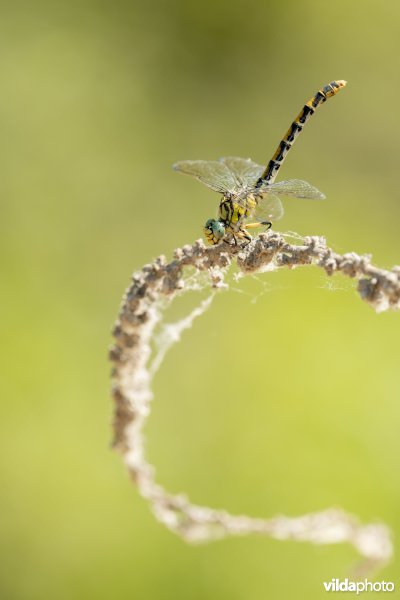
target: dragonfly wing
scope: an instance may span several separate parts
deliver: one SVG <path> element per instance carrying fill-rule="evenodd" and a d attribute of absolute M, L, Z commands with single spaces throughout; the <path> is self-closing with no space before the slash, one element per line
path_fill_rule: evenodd
<path fill-rule="evenodd" d="M 219 161 L 189 160 L 177 162 L 173 165 L 173 169 L 194 177 L 203 183 L 208 187 L 219 193 L 232 193 L 237 189 L 238 185 L 236 178 L 229 168 L 223 163 Z"/>
<path fill-rule="evenodd" d="M 264 170 L 264 167 L 252 161 L 253 160 L 239 157 L 223 157 L 218 160 L 223 164 L 226 165 L 231 172 L 235 175 L 241 187 L 246 188 L 253 188 L 256 182 Z"/>
<path fill-rule="evenodd" d="M 272 193 L 282 195 L 299 198 L 310 199 L 316 199 L 321 200 L 326 198 L 326 196 L 316 188 L 307 182 L 300 180 L 295 179 L 291 180 L 274 183 L 269 186 L 265 186 L 261 188 L 261 191 L 271 190 Z"/>
<path fill-rule="evenodd" d="M 274 194 L 269 193 L 264 195 L 262 199 L 260 199 L 256 210 L 256 214 L 257 220 L 270 221 L 274 222 L 282 218 L 284 214 L 284 209 L 281 201 L 279 197 Z"/>

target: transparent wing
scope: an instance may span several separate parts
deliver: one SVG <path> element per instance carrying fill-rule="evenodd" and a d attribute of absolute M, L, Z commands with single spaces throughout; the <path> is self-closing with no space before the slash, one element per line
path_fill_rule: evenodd
<path fill-rule="evenodd" d="M 228 168 L 236 177 L 241 187 L 246 188 L 253 188 L 256 182 L 264 170 L 264 167 L 252 161 L 253 160 L 237 157 L 223 157 L 218 160 L 228 167 Z"/>
<path fill-rule="evenodd" d="M 236 177 L 224 162 L 216 161 L 192 160 L 178 162 L 173 165 L 173 169 L 194 177 L 199 180 L 207 186 L 215 191 L 223 194 L 227 192 L 232 193 L 238 189 L 239 184 Z"/>
<path fill-rule="evenodd" d="M 326 198 L 326 196 L 316 188 L 307 182 L 300 180 L 294 179 L 291 180 L 274 183 L 269 186 L 260 187 L 262 191 L 270 190 L 274 194 L 282 195 L 299 198 L 312 199 L 317 199 L 321 200 Z"/>
<path fill-rule="evenodd" d="M 270 221 L 274 222 L 282 218 L 284 214 L 284 208 L 281 201 L 279 197 L 273 194 L 269 193 L 263 196 L 259 201 L 259 203 L 255 211 L 255 215 L 257 220 L 261 220 Z"/>

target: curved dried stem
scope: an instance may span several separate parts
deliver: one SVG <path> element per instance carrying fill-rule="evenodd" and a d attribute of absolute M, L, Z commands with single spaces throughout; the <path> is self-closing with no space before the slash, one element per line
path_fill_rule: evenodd
<path fill-rule="evenodd" d="M 305 237 L 300 245 L 289 244 L 281 234 L 269 232 L 259 236 L 245 248 L 223 244 L 206 248 L 201 240 L 176 250 L 172 261 L 168 263 L 163 255 L 133 275 L 132 284 L 125 293 L 119 317 L 114 330 L 115 344 L 110 353 L 113 364 L 113 396 L 115 401 L 114 446 L 121 453 L 131 476 L 143 497 L 148 500 L 157 518 L 169 528 L 189 542 L 205 541 L 229 535 L 262 534 L 283 540 L 307 541 L 318 544 L 345 542 L 352 544 L 370 565 L 387 561 L 392 556 L 392 546 L 388 529 L 382 524 L 361 525 L 357 518 L 337 508 L 293 518 L 282 516 L 264 519 L 233 515 L 224 510 L 218 510 L 193 504 L 183 495 L 173 495 L 156 483 L 154 468 L 147 462 L 144 450 L 143 429 L 149 415 L 152 397 L 151 382 L 157 357 L 151 368 L 151 342 L 155 328 L 162 320 L 165 299 L 183 293 L 188 286 L 185 271 L 189 269 L 209 274 L 210 288 L 217 289 L 224 286 L 224 274 L 233 260 L 243 274 L 275 268 L 313 265 L 322 269 L 329 277 L 338 272 L 356 280 L 359 295 L 378 312 L 388 309 L 398 309 L 400 305 L 400 266 L 389 271 L 372 266 L 369 256 L 360 256 L 354 253 L 338 254 L 331 250 L 321 237 Z M 192 320 L 206 309 L 207 301 L 176 326 L 175 338 L 179 337 L 181 331 L 191 326 Z"/>

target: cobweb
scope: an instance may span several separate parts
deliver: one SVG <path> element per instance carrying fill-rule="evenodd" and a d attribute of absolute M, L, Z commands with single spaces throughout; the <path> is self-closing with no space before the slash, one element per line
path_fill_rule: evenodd
<path fill-rule="evenodd" d="M 115 344 L 110 353 L 113 364 L 113 395 L 115 403 L 114 432 L 114 446 L 121 454 L 131 476 L 141 494 L 149 503 L 157 519 L 188 542 L 205 542 L 231 535 L 262 534 L 281 540 L 307 541 L 316 544 L 349 543 L 363 556 L 365 569 L 386 563 L 392 556 L 391 533 L 383 523 L 363 524 L 354 516 L 336 508 L 296 517 L 278 516 L 262 518 L 231 514 L 225 510 L 196 505 L 183 494 L 172 494 L 156 482 L 154 468 L 146 459 L 143 429 L 151 411 L 152 381 L 170 348 L 181 339 L 182 333 L 209 309 L 216 294 L 236 288 L 238 279 L 247 276 L 265 278 L 267 271 L 309 265 L 322 269 L 326 277 L 338 272 L 357 281 L 359 296 L 378 312 L 400 308 L 400 266 L 388 271 L 371 265 L 370 257 L 350 253 L 342 255 L 333 252 L 320 237 L 301 238 L 297 235 L 269 232 L 260 235 L 244 248 L 222 244 L 206 248 L 201 240 L 176 250 L 170 263 L 162 256 L 133 275 L 131 285 L 125 293 L 118 320 L 114 329 Z M 190 291 L 199 293 L 199 300 L 185 317 L 165 322 L 170 306 Z M 295 240 L 295 244 L 288 243 L 287 238 Z M 262 286 L 262 294 L 268 288 Z"/>

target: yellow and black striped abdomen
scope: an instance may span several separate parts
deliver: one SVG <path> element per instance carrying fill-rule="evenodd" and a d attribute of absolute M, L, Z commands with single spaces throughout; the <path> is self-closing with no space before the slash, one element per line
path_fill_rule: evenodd
<path fill-rule="evenodd" d="M 303 108 L 292 123 L 290 127 L 281 141 L 272 158 L 256 184 L 257 189 L 264 184 L 273 183 L 280 168 L 287 154 L 308 120 L 314 113 L 317 108 L 329 98 L 333 96 L 346 85 L 346 81 L 342 80 L 338 80 L 330 83 L 317 92 L 310 100 L 306 102 Z"/>

